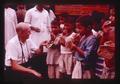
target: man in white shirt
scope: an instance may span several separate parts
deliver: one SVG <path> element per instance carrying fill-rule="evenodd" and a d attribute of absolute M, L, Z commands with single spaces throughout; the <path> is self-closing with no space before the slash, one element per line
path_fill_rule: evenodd
<path fill-rule="evenodd" d="M 33 42 L 29 39 L 28 39 L 30 34 L 30 30 L 31 32 L 29 24 L 21 22 L 22 23 L 20 23 L 16 25 L 16 29 L 17 35 L 15 36 L 10 40 L 9 41 L 6 46 L 5 61 L 5 66 L 6 76 L 4 77 L 8 77 L 8 81 L 10 77 L 11 80 L 12 76 L 14 80 L 15 79 L 19 80 L 18 79 L 24 78 L 22 79 L 26 78 L 26 75 L 29 79 L 30 77 L 28 76 L 31 76 L 33 78 L 41 78 L 41 74 L 39 73 L 35 70 L 29 67 L 33 67 L 29 64 L 27 66 L 28 61 L 29 63 L 30 58 L 32 58 L 32 53 L 36 54 L 40 54 L 40 52 L 41 52 L 39 48 L 38 50 L 34 43 L 31 43 Z M 15 76 L 19 76 L 21 77 L 17 79 L 18 78 Z M 18 73 L 17 74 L 17 75 L 14 74 Z"/>
<path fill-rule="evenodd" d="M 31 25 L 32 26 L 37 28 L 41 31 L 39 32 L 33 31 L 31 32 L 31 36 L 30 36 L 33 41 L 34 41 L 37 46 L 40 46 L 42 42 L 46 41 L 47 39 L 49 42 L 50 38 L 50 18 L 48 13 L 47 10 L 46 11 L 43 7 L 43 4 L 40 3 L 38 4 L 34 7 L 28 10 L 26 13 L 24 22 L 30 23 Z"/>
<path fill-rule="evenodd" d="M 6 4 L 4 10 L 4 21 L 5 25 L 4 23 L 5 29 L 5 34 L 4 32 L 5 36 L 5 47 L 7 43 L 10 39 L 16 35 L 16 28 L 15 30 L 17 22 L 17 18 L 16 13 L 14 9 L 10 8 L 10 5 L 8 4 Z"/>

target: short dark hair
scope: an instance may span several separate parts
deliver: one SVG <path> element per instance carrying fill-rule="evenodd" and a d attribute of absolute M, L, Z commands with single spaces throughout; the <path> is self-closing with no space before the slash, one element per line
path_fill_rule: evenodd
<path fill-rule="evenodd" d="M 75 21 L 81 24 L 83 26 L 87 28 L 91 28 L 90 27 L 92 24 L 92 19 L 90 15 L 83 15 L 85 16 L 81 16 Z"/>
<path fill-rule="evenodd" d="M 105 13 L 97 11 L 93 11 L 91 15 L 93 22 L 100 23 L 102 18 L 105 18 Z"/>
<path fill-rule="evenodd" d="M 56 19 L 52 21 L 51 24 L 51 25 L 55 25 L 59 26 L 60 24 L 58 20 Z"/>

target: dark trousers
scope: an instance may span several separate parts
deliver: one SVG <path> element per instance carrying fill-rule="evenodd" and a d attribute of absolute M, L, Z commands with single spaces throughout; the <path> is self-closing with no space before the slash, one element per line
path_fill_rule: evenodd
<path fill-rule="evenodd" d="M 48 76 L 47 72 L 48 68 L 46 62 L 47 53 L 43 53 L 39 56 L 37 56 L 33 57 L 30 63 L 31 66 L 32 64 L 32 68 L 39 72 L 40 73 L 41 73 L 44 78 L 48 78 Z"/>
<path fill-rule="evenodd" d="M 21 64 L 22 66 L 26 67 L 30 67 L 40 73 L 41 73 L 44 79 L 48 78 L 47 71 L 46 59 L 47 53 L 44 53 L 39 56 L 32 56 L 34 57 L 30 59 L 27 63 Z M 27 80 L 35 80 L 39 79 L 32 74 L 27 73 L 23 73 L 16 71 L 14 71 L 10 68 L 12 67 L 6 67 L 6 70 L 4 72 L 4 76 L 5 80 L 6 80 L 10 81 L 8 80 L 12 81 L 15 80 L 13 81 L 17 80 L 18 81 Z"/>
<path fill-rule="evenodd" d="M 32 80 L 38 80 L 40 78 L 38 78 L 32 74 L 27 73 L 23 73 L 16 71 L 14 71 L 10 68 L 8 69 L 4 72 L 4 77 L 5 81 L 19 81 Z"/>

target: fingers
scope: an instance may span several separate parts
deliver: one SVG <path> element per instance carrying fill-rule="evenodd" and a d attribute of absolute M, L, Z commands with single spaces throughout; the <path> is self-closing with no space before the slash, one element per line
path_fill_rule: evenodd
<path fill-rule="evenodd" d="M 33 75 L 34 75 L 39 78 L 43 78 L 41 74 L 35 71 L 33 71 Z"/>

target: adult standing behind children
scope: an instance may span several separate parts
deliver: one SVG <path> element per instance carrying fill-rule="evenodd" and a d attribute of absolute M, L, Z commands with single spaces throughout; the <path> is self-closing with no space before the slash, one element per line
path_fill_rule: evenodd
<path fill-rule="evenodd" d="M 20 22 L 24 22 L 25 15 L 27 10 L 26 9 L 26 5 L 24 3 L 20 3 L 18 4 L 17 5 L 17 9 L 16 13 L 18 21 L 18 24 Z"/>
<path fill-rule="evenodd" d="M 54 10 L 52 10 L 50 5 L 45 5 L 45 7 L 44 8 L 48 11 L 50 19 L 50 22 L 54 21 L 56 17 L 53 11 Z"/>
<path fill-rule="evenodd" d="M 5 4 L 4 12 L 5 24 L 5 47 L 7 43 L 12 37 L 14 37 L 16 34 L 16 28 L 15 30 L 17 22 L 17 18 L 15 10 L 10 7 L 10 4 Z"/>
<path fill-rule="evenodd" d="M 30 23 L 32 27 L 36 28 L 38 31 L 33 31 L 31 32 L 31 36 L 30 36 L 33 41 L 34 43 L 35 41 L 35 44 L 39 47 L 42 42 L 47 40 L 48 42 L 50 39 L 50 30 L 51 32 L 50 27 L 50 20 L 49 15 L 46 9 L 42 8 L 44 7 L 43 4 L 44 3 L 39 2 L 41 3 L 39 3 L 34 7 L 28 10 L 26 13 L 24 22 Z"/>

